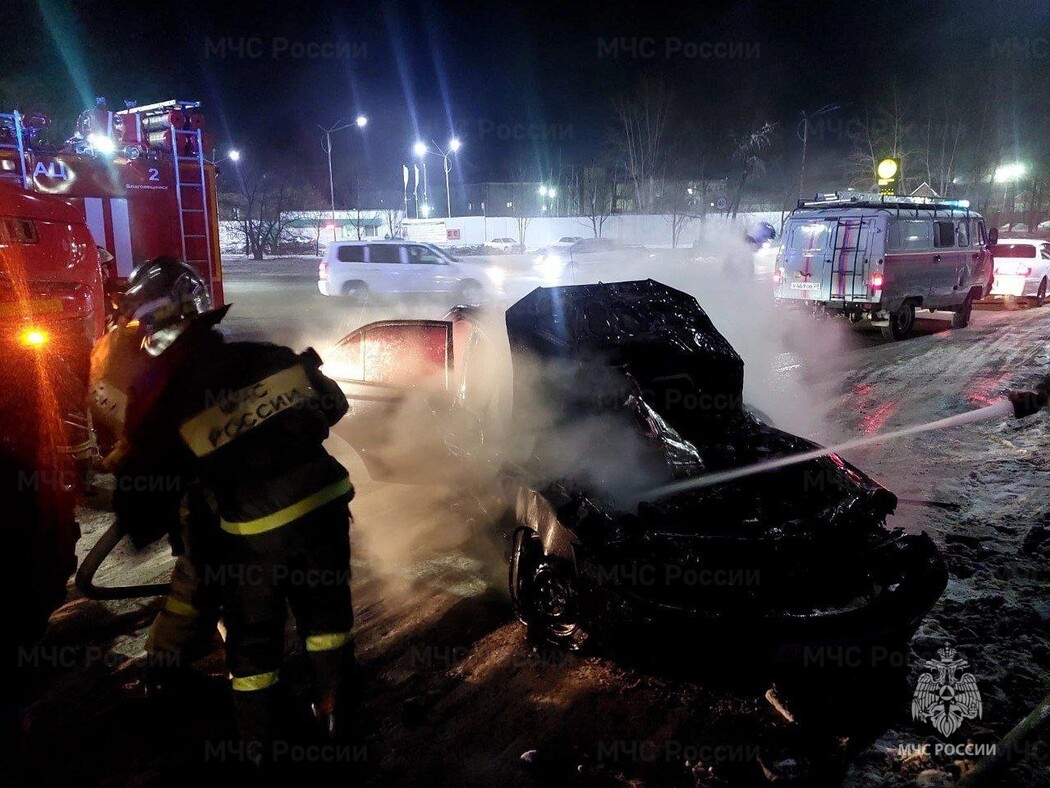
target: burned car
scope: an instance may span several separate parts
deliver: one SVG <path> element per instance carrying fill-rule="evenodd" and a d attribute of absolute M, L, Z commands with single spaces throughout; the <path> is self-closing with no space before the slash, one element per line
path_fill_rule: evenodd
<path fill-rule="evenodd" d="M 506 510 L 511 598 L 519 616 L 533 634 L 572 649 L 599 627 L 667 622 L 708 622 L 801 642 L 808 637 L 906 641 L 946 586 L 947 570 L 930 538 L 885 527 L 898 502 L 893 493 L 835 454 L 710 486 L 668 492 L 667 485 L 816 448 L 816 444 L 772 427 L 744 406 L 742 360 L 691 296 L 649 280 L 537 289 L 507 310 L 505 337 L 470 310 L 457 310 L 444 321 L 381 321 L 356 330 L 327 356 L 325 371 L 339 381 L 352 405 L 349 415 L 335 430 L 358 450 L 372 477 L 393 481 L 450 482 L 475 492 L 487 487 Z"/>

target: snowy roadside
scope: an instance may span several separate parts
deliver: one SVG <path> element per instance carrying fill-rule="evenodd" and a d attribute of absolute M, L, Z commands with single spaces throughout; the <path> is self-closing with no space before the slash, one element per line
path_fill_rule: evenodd
<path fill-rule="evenodd" d="M 911 721 L 903 708 L 899 723 L 884 733 L 855 763 L 845 783 L 850 786 L 950 785 L 976 760 L 947 754 L 902 753 L 899 747 L 926 743 L 995 744 L 1050 691 L 1050 434 L 1050 418 L 1043 414 L 1027 420 L 994 422 L 874 448 L 851 458 L 902 496 L 959 504 L 959 511 L 901 506 L 898 519 L 927 529 L 942 550 L 951 573 L 947 589 L 910 644 L 908 681 L 912 688 L 945 643 L 951 643 L 968 663 L 984 701 L 981 718 L 967 722 L 951 737 L 941 738 L 928 723 Z M 949 415 L 989 403 L 1009 388 L 1029 388 L 1050 372 L 1050 310 L 1031 310 L 1021 315 L 992 314 L 977 328 L 913 339 L 906 355 L 894 344 L 873 349 L 846 378 L 837 406 L 841 426 L 855 435 L 874 426 L 878 432 Z M 1021 785 L 1050 785 L 1050 747 L 1045 741 L 1008 755 L 1012 780 Z"/>

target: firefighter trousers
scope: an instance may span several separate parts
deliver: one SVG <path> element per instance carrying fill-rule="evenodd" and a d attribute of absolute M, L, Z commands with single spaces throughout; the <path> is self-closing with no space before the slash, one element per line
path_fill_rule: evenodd
<path fill-rule="evenodd" d="M 308 656 L 314 682 L 314 706 L 321 714 L 335 711 L 346 674 L 353 663 L 352 614 L 350 580 L 349 512 L 346 498 L 338 499 L 278 528 L 251 536 L 223 533 L 224 618 L 227 631 L 226 651 L 232 682 L 237 720 L 243 739 L 269 741 L 276 737 L 278 720 L 276 686 L 283 657 L 287 606 L 291 608 L 299 637 Z"/>
<path fill-rule="evenodd" d="M 220 615 L 220 586 L 211 582 L 212 564 L 216 558 L 218 519 L 206 494 L 197 484 L 187 491 L 181 541 L 181 553 L 177 559 L 171 576 L 169 593 L 147 636 L 146 647 L 148 668 L 159 670 L 184 668 L 210 651 Z"/>

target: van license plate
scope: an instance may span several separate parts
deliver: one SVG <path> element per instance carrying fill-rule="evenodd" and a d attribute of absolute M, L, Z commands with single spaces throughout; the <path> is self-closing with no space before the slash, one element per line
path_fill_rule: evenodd
<path fill-rule="evenodd" d="M 818 290 L 820 287 L 820 283 L 808 282 L 794 282 L 789 285 L 792 290 Z"/>

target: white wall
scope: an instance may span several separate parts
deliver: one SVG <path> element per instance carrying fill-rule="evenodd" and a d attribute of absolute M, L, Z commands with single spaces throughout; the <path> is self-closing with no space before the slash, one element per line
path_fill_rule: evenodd
<path fill-rule="evenodd" d="M 672 243 L 671 217 L 662 215 L 614 215 L 605 220 L 601 236 L 629 244 L 670 247 Z M 497 237 L 508 237 L 518 239 L 518 220 L 513 217 L 483 217 L 471 216 L 445 219 L 446 230 L 459 230 L 459 240 L 448 243 L 457 245 L 475 245 Z M 594 237 L 591 220 L 586 217 L 536 217 L 529 220 L 525 233 L 525 245 L 529 248 L 545 246 L 564 236 Z M 758 221 L 768 221 L 780 230 L 782 218 L 781 212 L 763 212 L 752 214 L 740 214 L 735 221 L 742 233 Z M 700 219 L 689 219 L 679 235 L 679 246 L 690 246 L 700 233 Z M 714 213 L 705 219 L 710 225 L 731 221 Z"/>
<path fill-rule="evenodd" d="M 606 219 L 602 228 L 602 237 L 628 244 L 640 244 L 652 247 L 670 247 L 672 243 L 671 218 L 663 215 L 615 215 Z M 502 237 L 518 238 L 518 220 L 513 217 L 491 217 L 469 216 L 440 220 L 419 220 L 422 225 L 442 221 L 446 230 L 459 230 L 459 239 L 447 241 L 447 245 L 466 246 L 478 245 L 493 238 Z M 525 234 L 525 246 L 530 249 L 546 246 L 563 236 L 593 237 L 592 225 L 588 217 L 536 217 L 529 219 Z M 760 221 L 770 222 L 779 232 L 784 214 L 775 211 L 740 214 L 734 222 L 741 235 L 750 227 Z M 679 238 L 679 247 L 690 247 L 699 234 L 701 225 L 700 219 L 689 219 L 682 229 Z M 239 239 L 236 222 L 220 222 L 220 237 L 224 250 L 236 244 Z M 305 242 L 314 240 L 316 231 L 312 229 L 288 230 L 288 237 L 296 236 Z M 711 213 L 705 220 L 711 227 L 732 222 L 726 217 Z M 321 245 L 331 241 L 331 230 L 321 230 Z M 377 237 L 383 238 L 387 231 L 385 226 L 380 228 Z M 417 220 L 407 219 L 403 221 L 409 228 Z M 414 237 L 410 229 L 408 237 Z"/>

